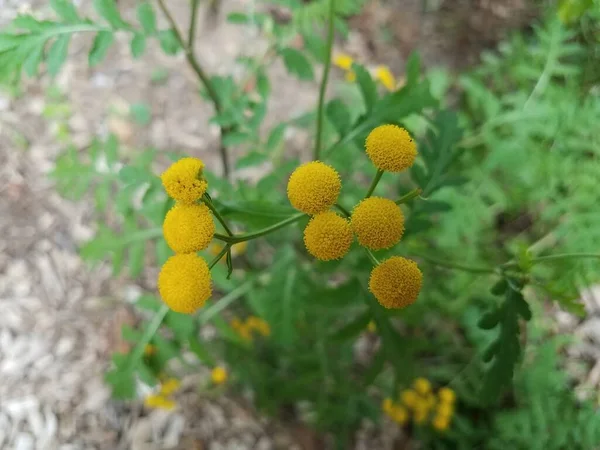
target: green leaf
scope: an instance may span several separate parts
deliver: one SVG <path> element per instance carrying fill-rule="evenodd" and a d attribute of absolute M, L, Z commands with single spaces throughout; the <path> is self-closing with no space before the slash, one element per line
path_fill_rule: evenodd
<path fill-rule="evenodd" d="M 372 317 L 369 310 L 360 315 L 352 321 L 343 327 L 332 334 L 330 338 L 335 341 L 346 341 L 354 338 L 364 331 Z"/>
<path fill-rule="evenodd" d="M 142 332 L 138 330 L 133 329 L 131 326 L 127 325 L 123 325 L 121 331 L 122 338 L 126 341 L 131 343 L 135 343 L 139 341 L 142 335 Z"/>
<path fill-rule="evenodd" d="M 43 45 L 39 46 L 36 46 L 29 54 L 23 63 L 23 67 L 25 72 L 28 76 L 33 77 L 37 75 L 39 65 L 44 55 L 44 46 Z"/>
<path fill-rule="evenodd" d="M 99 63 L 104 59 L 109 48 L 113 42 L 114 38 L 113 33 L 109 31 L 101 31 L 97 33 L 97 34 L 93 42 L 88 58 L 89 65 L 92 67 L 96 66 Z"/>
<path fill-rule="evenodd" d="M 156 33 L 156 19 L 154 11 L 150 3 L 145 1 L 138 4 L 136 12 L 137 12 L 137 17 L 143 29 L 146 34 L 151 35 Z"/>
<path fill-rule="evenodd" d="M 414 85 L 418 83 L 421 71 L 420 62 L 420 55 L 416 52 L 412 52 L 409 57 L 406 64 L 406 84 L 410 86 Z"/>
<path fill-rule="evenodd" d="M 135 103 L 130 106 L 130 113 L 136 123 L 143 126 L 147 125 L 151 122 L 152 118 L 152 114 L 147 104 L 143 103 Z"/>
<path fill-rule="evenodd" d="M 289 73 L 296 75 L 299 79 L 309 81 L 314 80 L 314 74 L 312 65 L 303 53 L 291 47 L 286 47 L 281 50 L 280 53 L 283 58 L 284 64 Z"/>
<path fill-rule="evenodd" d="M 150 386 L 155 386 L 158 382 L 158 378 L 149 366 L 148 366 L 142 359 L 136 367 L 137 373 L 141 381 Z"/>
<path fill-rule="evenodd" d="M 229 132 L 224 135 L 222 139 L 223 144 L 227 147 L 232 146 L 243 144 L 249 140 L 250 136 L 248 133 L 244 132 L 232 131 L 234 132 Z"/>
<path fill-rule="evenodd" d="M 489 330 L 495 328 L 498 324 L 500 320 L 501 316 L 501 310 L 494 310 L 483 315 L 478 322 L 479 327 L 485 330 Z"/>
<path fill-rule="evenodd" d="M 93 0 L 93 5 L 95 9 L 101 17 L 105 19 L 112 27 L 117 28 L 130 28 L 130 26 L 122 19 L 120 14 L 115 0 Z"/>
<path fill-rule="evenodd" d="M 246 24 L 250 23 L 250 20 L 248 15 L 243 13 L 235 12 L 228 14 L 226 20 L 231 23 L 234 24 Z"/>
<path fill-rule="evenodd" d="M 181 48 L 181 46 L 174 31 L 171 29 L 166 30 L 158 31 L 158 37 L 161 48 L 166 54 L 173 55 L 177 54 Z"/>
<path fill-rule="evenodd" d="M 266 144 L 265 149 L 267 153 L 271 154 L 277 150 L 282 142 L 284 138 L 287 125 L 286 123 L 280 123 L 272 129 L 267 140 Z"/>
<path fill-rule="evenodd" d="M 207 349 L 199 340 L 196 336 L 190 336 L 188 341 L 190 349 L 198 358 L 202 362 L 206 365 L 211 367 L 216 365 L 216 361 Z"/>
<path fill-rule="evenodd" d="M 146 39 L 144 35 L 140 33 L 135 33 L 131 41 L 130 46 L 131 52 L 133 57 L 137 59 L 142 56 L 145 50 L 146 46 Z"/>
<path fill-rule="evenodd" d="M 165 324 L 172 330 L 176 337 L 181 342 L 187 342 L 190 337 L 193 336 L 196 331 L 196 325 L 194 316 L 178 313 L 170 310 L 165 318 Z"/>
<path fill-rule="evenodd" d="M 153 182 L 154 175 L 150 173 L 146 170 L 135 166 L 123 166 L 119 172 L 119 179 L 125 184 L 140 184 L 146 182 Z"/>
<path fill-rule="evenodd" d="M 247 154 L 236 161 L 236 169 L 241 169 L 253 166 L 259 165 L 265 162 L 269 159 L 267 155 L 256 151 L 252 151 Z"/>
<path fill-rule="evenodd" d="M 80 21 L 77 11 L 74 5 L 68 0 L 50 0 L 50 5 L 57 15 L 65 21 L 71 23 L 76 23 Z"/>
<path fill-rule="evenodd" d="M 268 77 L 263 70 L 259 70 L 257 74 L 257 81 L 256 79 L 257 87 L 257 91 L 264 100 L 270 95 L 271 90 L 270 82 Z"/>
<path fill-rule="evenodd" d="M 145 241 L 136 241 L 130 244 L 128 252 L 128 259 L 129 273 L 132 278 L 134 278 L 140 275 L 144 267 L 145 245 Z"/>
<path fill-rule="evenodd" d="M 116 370 L 112 370 L 105 374 L 105 380 L 111 387 L 113 396 L 117 399 L 132 399 L 135 395 L 135 381 L 133 372 L 130 370 L 122 371 Z"/>
<path fill-rule="evenodd" d="M 46 59 L 49 74 L 53 76 L 57 75 L 65 61 L 68 53 L 68 48 L 70 40 L 71 34 L 65 34 L 60 36 L 59 36 L 50 48 Z"/>
<path fill-rule="evenodd" d="M 339 135 L 343 135 L 347 133 L 351 126 L 351 116 L 349 111 L 346 105 L 342 100 L 338 99 L 334 99 L 327 104 L 326 109 L 326 113 L 328 118 L 331 122 L 335 128 Z"/>
<path fill-rule="evenodd" d="M 142 295 L 136 300 L 135 305 L 140 308 L 143 309 L 156 312 L 159 310 L 162 302 L 154 295 Z"/>
<path fill-rule="evenodd" d="M 325 63 L 327 56 L 327 52 L 328 50 L 324 40 L 316 34 L 305 33 L 303 36 L 303 40 L 307 51 L 320 63 Z"/>
<path fill-rule="evenodd" d="M 356 75 L 358 84 L 366 107 L 367 113 L 371 111 L 378 99 L 377 88 L 376 84 L 371 77 L 369 73 L 363 66 L 353 62 L 352 69 Z"/>

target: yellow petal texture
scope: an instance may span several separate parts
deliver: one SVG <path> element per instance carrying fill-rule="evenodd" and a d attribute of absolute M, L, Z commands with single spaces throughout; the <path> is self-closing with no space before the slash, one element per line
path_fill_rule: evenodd
<path fill-rule="evenodd" d="M 391 200 L 378 197 L 369 197 L 358 204 L 354 209 L 351 216 L 351 224 L 353 232 L 356 234 L 359 244 L 372 250 L 378 250 L 390 248 L 399 242 L 404 232 L 404 217 L 400 207 Z"/>
<path fill-rule="evenodd" d="M 211 211 L 205 204 L 176 204 L 166 215 L 163 225 L 163 233 L 166 241 L 170 248 L 176 253 L 190 253 L 199 251 L 207 248 L 214 236 L 215 230 L 215 226 Z"/>
<path fill-rule="evenodd" d="M 425 395 L 431 392 L 431 386 L 430 382 L 426 379 L 421 377 L 418 377 L 414 382 L 413 386 L 416 392 L 420 394 L 421 395 Z"/>
<path fill-rule="evenodd" d="M 415 160 L 417 153 L 416 144 L 406 129 L 393 125 L 383 125 L 373 129 L 366 139 L 366 153 L 376 167 L 382 170 L 392 172 L 400 172 L 412 166 Z"/>
<path fill-rule="evenodd" d="M 447 387 L 444 387 L 439 389 L 438 394 L 440 401 L 444 403 L 452 404 L 456 401 L 456 396 L 455 392 L 451 389 Z"/>
<path fill-rule="evenodd" d="M 224 383 L 227 381 L 228 375 L 227 371 L 224 367 L 218 366 L 211 371 L 211 378 L 212 382 L 216 385 L 219 385 Z"/>
<path fill-rule="evenodd" d="M 158 290 L 163 300 L 173 311 L 188 314 L 194 313 L 198 309 L 203 306 L 212 293 L 210 271 L 206 262 L 194 253 L 187 254 L 177 254 L 169 258 L 163 266 L 159 274 L 158 281 Z"/>
<path fill-rule="evenodd" d="M 422 273 L 415 262 L 399 256 L 394 256 L 381 263 L 372 270 L 369 282 L 369 288 L 381 305 L 386 308 L 391 309 L 404 308 L 414 303 L 418 297 L 422 284 Z"/>
<path fill-rule="evenodd" d="M 328 211 L 312 217 L 304 231 L 304 243 L 309 253 L 316 258 L 323 261 L 327 261 L 342 258 L 349 250 L 353 240 L 352 230 L 348 221 L 332 211 Z"/>
<path fill-rule="evenodd" d="M 198 200 L 206 192 L 207 186 L 207 182 L 202 177 L 202 172 L 205 164 L 199 159 L 188 157 L 180 160 L 172 164 L 161 176 L 162 183 L 168 195 L 177 201 L 184 204 L 191 204 Z"/>
<path fill-rule="evenodd" d="M 334 168 L 319 161 L 313 161 L 300 166 L 292 173 L 288 182 L 287 191 L 288 198 L 293 207 L 307 214 L 314 215 L 325 211 L 335 204 L 339 195 L 341 188 L 341 181 L 338 173 Z"/>

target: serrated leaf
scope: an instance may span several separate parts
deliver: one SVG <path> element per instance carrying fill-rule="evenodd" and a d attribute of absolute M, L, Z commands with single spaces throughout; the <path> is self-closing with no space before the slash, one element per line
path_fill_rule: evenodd
<path fill-rule="evenodd" d="M 65 34 L 58 37 L 49 49 L 46 61 L 48 69 L 48 73 L 52 76 L 57 75 L 65 61 L 68 53 L 68 49 L 71 35 L 69 34 Z"/>
<path fill-rule="evenodd" d="M 38 20 L 33 16 L 29 14 L 18 15 L 11 23 L 15 28 L 26 30 L 33 32 L 41 32 L 44 28 L 44 23 Z"/>
<path fill-rule="evenodd" d="M 483 329 L 488 330 L 495 328 L 498 324 L 500 320 L 500 310 L 494 310 L 483 315 L 478 322 L 478 327 Z"/>
<path fill-rule="evenodd" d="M 40 46 L 35 46 L 29 54 L 23 63 L 23 67 L 25 72 L 28 76 L 33 77 L 37 75 L 39 65 L 44 55 L 44 45 Z"/>
<path fill-rule="evenodd" d="M 102 18 L 106 20 L 109 24 L 115 28 L 129 28 L 129 25 L 122 19 L 115 0 L 93 0 L 93 5 L 95 9 Z"/>
<path fill-rule="evenodd" d="M 274 127 L 271 131 L 267 140 L 266 144 L 265 149 L 267 153 L 271 154 L 278 149 L 280 145 L 283 140 L 287 126 L 287 123 L 281 123 Z"/>
<path fill-rule="evenodd" d="M 363 66 L 353 62 L 352 69 L 356 75 L 356 79 L 358 84 L 366 107 L 367 113 L 369 113 L 373 108 L 378 99 L 377 86 L 371 77 L 369 73 Z"/>
<path fill-rule="evenodd" d="M 130 45 L 130 49 L 133 57 L 137 59 L 142 56 L 145 50 L 146 46 L 146 39 L 144 35 L 140 33 L 135 33 L 131 41 Z"/>
<path fill-rule="evenodd" d="M 286 47 L 280 51 L 285 66 L 289 73 L 296 75 L 301 80 L 311 81 L 314 80 L 314 73 L 312 65 L 303 53 L 291 47 Z"/>
<path fill-rule="evenodd" d="M 113 397 L 120 399 L 132 399 L 135 395 L 135 380 L 133 372 L 130 370 L 124 371 L 112 370 L 105 374 L 105 380 L 111 387 Z"/>
<path fill-rule="evenodd" d="M 177 54 L 181 48 L 181 46 L 174 31 L 171 29 L 166 30 L 158 31 L 158 38 L 161 48 L 166 54 L 173 55 Z"/>
<path fill-rule="evenodd" d="M 80 21 L 77 11 L 74 5 L 68 0 L 50 0 L 50 5 L 57 15 L 65 21 L 69 23 L 76 23 Z"/>
<path fill-rule="evenodd" d="M 154 11 L 150 3 L 145 1 L 138 4 L 136 11 L 138 19 L 145 33 L 149 35 L 156 33 L 156 19 Z"/>
<path fill-rule="evenodd" d="M 147 170 L 134 166 L 123 166 L 119 172 L 119 179 L 125 184 L 131 184 L 135 183 L 138 184 L 146 182 L 152 182 L 154 175 L 149 173 Z"/>
<path fill-rule="evenodd" d="M 88 58 L 89 65 L 92 67 L 96 66 L 99 63 L 104 59 L 109 48 L 114 41 L 114 37 L 112 32 L 108 31 L 101 31 L 97 33 L 97 34 L 93 42 Z"/>
<path fill-rule="evenodd" d="M 501 278 L 491 289 L 491 293 L 496 296 L 499 296 L 504 295 L 508 287 L 508 283 L 506 279 L 505 278 Z"/>
<path fill-rule="evenodd" d="M 136 367 L 136 370 L 139 377 L 142 382 L 150 386 L 155 386 L 158 382 L 158 378 L 149 366 L 148 366 L 142 359 Z"/>

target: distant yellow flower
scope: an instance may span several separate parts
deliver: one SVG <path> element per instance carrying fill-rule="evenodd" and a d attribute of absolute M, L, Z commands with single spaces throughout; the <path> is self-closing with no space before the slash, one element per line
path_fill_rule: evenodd
<path fill-rule="evenodd" d="M 225 383 L 227 381 L 228 375 L 226 369 L 220 366 L 217 366 L 212 370 L 211 375 L 211 379 L 213 383 L 213 384 L 218 385 Z"/>
<path fill-rule="evenodd" d="M 394 403 L 392 399 L 388 397 L 383 400 L 382 405 L 382 411 L 387 414 L 391 416 L 391 414 L 394 408 Z"/>
<path fill-rule="evenodd" d="M 454 411 L 454 407 L 452 404 L 446 403 L 441 403 L 437 405 L 436 412 L 438 416 L 450 417 L 452 416 Z"/>
<path fill-rule="evenodd" d="M 336 55 L 333 59 L 333 64 L 338 67 L 344 70 L 350 70 L 354 61 L 354 60 L 350 55 L 342 53 Z"/>
<path fill-rule="evenodd" d="M 230 324 L 233 329 L 237 331 L 238 330 L 243 326 L 243 323 L 239 318 L 235 317 L 230 322 Z"/>
<path fill-rule="evenodd" d="M 383 86 L 390 91 L 394 91 L 396 87 L 396 81 L 394 76 L 388 67 L 383 65 L 379 66 L 375 69 L 375 79 L 380 81 Z"/>
<path fill-rule="evenodd" d="M 413 416 L 414 418 L 414 422 L 419 425 L 424 423 L 427 420 L 429 413 L 428 409 L 417 404 L 417 406 L 414 410 Z"/>
<path fill-rule="evenodd" d="M 150 344 L 146 344 L 146 345 L 144 348 L 144 356 L 151 356 L 156 353 L 156 348 L 154 345 Z"/>
<path fill-rule="evenodd" d="M 181 204 L 177 204 L 166 214 L 163 225 L 163 232 L 165 240 L 171 249 L 176 253 L 190 253 L 199 251 L 205 249 L 213 239 L 215 231 L 215 226 L 211 211 L 205 204 L 193 204 L 189 205 Z"/>
<path fill-rule="evenodd" d="M 175 408 L 176 404 L 173 400 L 169 399 L 162 395 L 158 394 L 159 395 L 154 394 L 146 397 L 144 401 L 145 406 L 149 408 L 163 409 L 167 410 L 171 410 Z"/>
<path fill-rule="evenodd" d="M 190 314 L 194 312 L 199 308 L 203 306 L 212 293 L 210 272 L 207 263 L 201 258 L 194 253 L 188 254 L 177 254 L 169 258 L 163 266 L 158 277 L 158 290 L 164 302 L 175 312 Z"/>
<path fill-rule="evenodd" d="M 454 391 L 450 388 L 446 387 L 442 387 L 444 388 L 440 388 L 438 392 L 438 396 L 441 402 L 452 404 L 454 403 L 456 399 L 456 395 Z"/>
<path fill-rule="evenodd" d="M 200 159 L 187 157 L 180 160 L 172 164 L 161 176 L 162 183 L 168 195 L 179 202 L 185 204 L 191 204 L 198 200 L 205 192 L 207 188 L 207 182 L 202 178 L 204 164 Z"/>
<path fill-rule="evenodd" d="M 252 341 L 253 337 L 251 328 L 246 324 L 248 323 L 242 323 L 240 327 L 237 330 L 238 335 L 244 340 L 247 341 Z"/>
<path fill-rule="evenodd" d="M 160 395 L 167 396 L 171 395 L 179 389 L 180 385 L 180 381 L 174 378 L 170 378 L 165 381 L 165 382 L 161 384 L 160 393 Z"/>
<path fill-rule="evenodd" d="M 418 401 L 418 396 L 416 392 L 411 389 L 407 389 L 407 390 L 402 391 L 400 395 L 400 399 L 404 405 L 410 408 L 414 408 Z"/>
<path fill-rule="evenodd" d="M 393 125 L 383 125 L 377 127 L 371 131 L 366 140 L 365 146 L 367 155 L 376 167 L 379 169 L 391 172 L 400 172 L 412 166 L 417 155 L 417 149 L 414 141 L 406 129 Z"/>
<path fill-rule="evenodd" d="M 416 392 L 423 396 L 428 395 L 431 391 L 431 383 L 426 379 L 422 377 L 419 377 L 414 381 L 413 386 Z"/>
<path fill-rule="evenodd" d="M 372 250 L 388 249 L 399 242 L 404 232 L 404 216 L 400 207 L 391 200 L 379 197 L 370 197 L 363 200 L 353 209 L 351 217 L 351 227 L 357 237 L 359 244 Z"/>
<path fill-rule="evenodd" d="M 368 324 L 367 326 L 367 330 L 371 333 L 375 333 L 377 331 L 377 327 L 374 321 L 371 320 Z"/>
<path fill-rule="evenodd" d="M 354 83 L 356 80 L 356 73 L 353 71 L 347 71 L 345 74 L 345 80 L 350 83 Z"/>
<path fill-rule="evenodd" d="M 341 188 L 341 181 L 338 173 L 334 168 L 319 161 L 313 161 L 300 166 L 292 173 L 288 182 L 287 191 L 288 198 L 293 207 L 307 214 L 314 215 L 325 211 L 335 204 L 339 195 Z"/>
<path fill-rule="evenodd" d="M 254 316 L 249 316 L 246 321 L 246 326 L 251 330 L 257 331 L 260 334 L 265 337 L 269 336 L 271 332 L 269 324 L 264 320 L 258 317 Z"/>
<path fill-rule="evenodd" d="M 401 425 L 403 425 L 407 422 L 409 418 L 409 414 L 407 410 L 403 407 L 398 405 L 395 405 L 392 410 L 390 416 L 392 420 Z"/>
<path fill-rule="evenodd" d="M 327 211 L 316 215 L 310 220 L 304 231 L 304 243 L 309 253 L 316 258 L 323 261 L 328 261 L 342 258 L 349 250 L 353 240 L 353 234 L 348 220 L 344 218 L 332 211 Z"/>
<path fill-rule="evenodd" d="M 433 420 L 432 423 L 433 428 L 441 432 L 446 431 L 449 427 L 451 420 L 449 416 L 446 416 L 436 415 Z"/>
<path fill-rule="evenodd" d="M 398 256 L 394 256 L 381 263 L 372 270 L 369 282 L 369 288 L 380 304 L 386 308 L 403 308 L 413 304 L 416 300 L 421 289 L 422 281 L 422 274 L 415 262 Z"/>

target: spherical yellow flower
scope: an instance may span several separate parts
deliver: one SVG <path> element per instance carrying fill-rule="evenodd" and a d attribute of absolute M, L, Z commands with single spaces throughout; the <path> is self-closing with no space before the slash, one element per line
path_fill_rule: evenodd
<path fill-rule="evenodd" d="M 164 302 L 175 312 L 190 314 L 201 308 L 212 293 L 210 272 L 207 263 L 201 258 L 194 253 L 189 254 L 177 254 L 169 258 L 163 266 L 158 277 L 158 290 Z"/>
<path fill-rule="evenodd" d="M 384 261 L 372 270 L 369 282 L 369 288 L 381 305 L 388 309 L 393 308 L 403 308 L 408 306 L 415 302 L 419 294 L 422 283 L 422 274 L 415 262 L 402 257 L 394 256 Z"/>
<path fill-rule="evenodd" d="M 348 54 L 340 53 L 335 56 L 333 60 L 333 64 L 338 67 L 344 70 L 350 70 L 354 61 L 352 57 Z"/>
<path fill-rule="evenodd" d="M 206 248 L 212 240 L 215 232 L 215 226 L 210 208 L 203 204 L 177 204 L 166 214 L 163 226 L 163 232 L 165 240 L 171 249 L 176 253 L 190 253 L 199 251 Z"/>
<path fill-rule="evenodd" d="M 444 416 L 436 415 L 433 420 L 432 423 L 433 428 L 441 432 L 445 431 L 449 428 L 450 422 L 450 417 L 446 416 Z"/>
<path fill-rule="evenodd" d="M 418 396 L 416 392 L 410 389 L 408 389 L 401 392 L 400 398 L 403 404 L 410 408 L 415 408 L 413 407 L 417 404 L 418 398 Z"/>
<path fill-rule="evenodd" d="M 431 392 L 431 383 L 426 379 L 422 377 L 419 377 L 414 381 L 413 386 L 417 393 L 424 396 Z"/>
<path fill-rule="evenodd" d="M 219 385 L 224 383 L 227 381 L 228 375 L 226 369 L 220 366 L 217 366 L 212 370 L 211 375 L 211 380 L 215 385 Z"/>
<path fill-rule="evenodd" d="M 452 404 L 446 403 L 441 403 L 437 405 L 436 412 L 439 417 L 440 416 L 448 417 L 452 416 L 452 415 L 454 411 L 454 407 Z"/>
<path fill-rule="evenodd" d="M 159 395 L 154 394 L 146 397 L 144 401 L 145 406 L 149 408 L 163 409 L 167 410 L 171 410 L 175 408 L 176 404 L 173 400 L 169 399 L 164 396 L 159 394 Z"/>
<path fill-rule="evenodd" d="M 198 200 L 206 191 L 208 184 L 202 177 L 202 172 L 205 164 L 200 160 L 196 158 L 186 157 L 172 164 L 161 176 L 162 183 L 168 195 L 177 201 L 184 204 L 191 204 Z"/>
<path fill-rule="evenodd" d="M 353 240 L 352 230 L 348 221 L 332 211 L 327 211 L 314 216 L 309 222 L 304 231 L 304 243 L 309 253 L 316 258 L 323 261 L 327 261 L 342 258 L 349 250 Z"/>
<path fill-rule="evenodd" d="M 407 422 L 409 418 L 409 414 L 407 410 L 403 407 L 398 405 L 395 405 L 392 410 L 390 416 L 392 420 L 401 425 L 403 425 Z"/>
<path fill-rule="evenodd" d="M 357 237 L 359 244 L 372 250 L 388 249 L 399 242 L 404 232 L 404 217 L 400 207 L 391 200 L 378 197 L 370 197 L 360 202 L 354 209 L 351 216 L 351 223 L 352 229 Z"/>
<path fill-rule="evenodd" d="M 375 166 L 379 169 L 391 172 L 400 172 L 412 166 L 415 160 L 417 153 L 416 144 L 407 131 L 403 128 L 393 125 L 383 125 L 373 129 L 366 139 L 366 150 L 367 154 Z"/>
<path fill-rule="evenodd" d="M 264 320 L 258 317 L 254 316 L 249 316 L 246 321 L 246 326 L 253 330 L 254 330 L 264 337 L 268 337 L 271 332 L 269 324 Z"/>
<path fill-rule="evenodd" d="M 338 173 L 334 168 L 319 161 L 313 161 L 300 166 L 294 171 L 290 177 L 287 188 L 288 197 L 293 207 L 307 214 L 314 215 L 325 211 L 335 204 L 339 195 L 341 188 L 341 181 Z"/>
<path fill-rule="evenodd" d="M 392 399 L 388 397 L 383 400 L 382 405 L 382 411 L 386 414 L 390 416 L 391 416 L 392 412 L 394 408 L 394 403 Z"/>
<path fill-rule="evenodd" d="M 441 402 L 452 404 L 454 403 L 456 399 L 456 395 L 454 391 L 451 389 L 447 387 L 442 387 L 444 388 L 440 388 L 438 392 L 438 396 Z"/>

